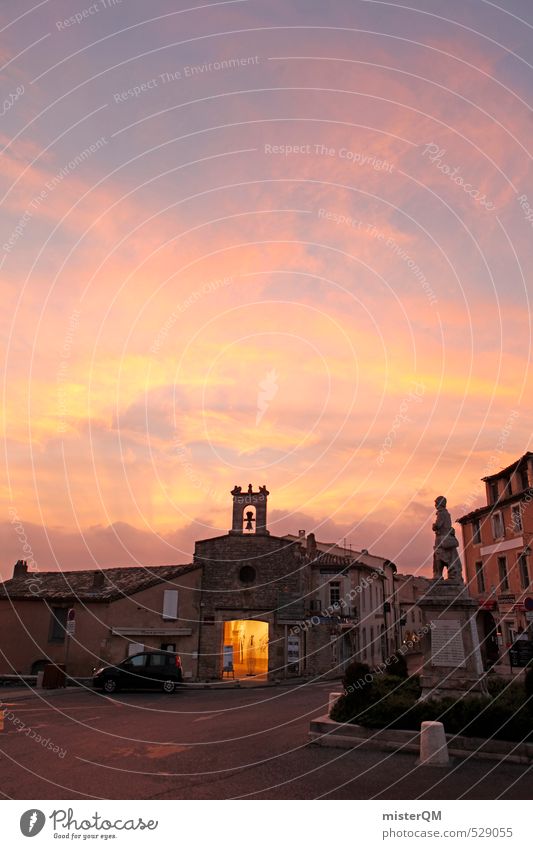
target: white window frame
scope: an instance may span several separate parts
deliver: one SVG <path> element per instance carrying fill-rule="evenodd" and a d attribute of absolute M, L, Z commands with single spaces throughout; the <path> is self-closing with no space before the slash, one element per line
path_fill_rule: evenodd
<path fill-rule="evenodd" d="M 475 565 L 476 589 L 478 593 L 482 593 L 486 592 L 486 578 L 484 566 L 484 562 L 481 560 L 476 560 Z M 480 584 L 484 585 L 481 588 Z"/>
<path fill-rule="evenodd" d="M 334 609 L 340 609 L 341 591 L 341 581 L 337 580 L 329 581 L 329 604 L 328 606 Z M 338 594 L 338 598 L 336 602 L 333 599 L 333 597 Z"/>
<path fill-rule="evenodd" d="M 172 589 L 173 590 L 165 589 L 163 596 L 163 607 L 162 618 L 165 620 L 178 620 L 178 608 L 179 594 L 178 590 Z"/>
<path fill-rule="evenodd" d="M 510 589 L 509 570 L 509 565 L 506 555 L 501 555 L 497 557 L 498 576 L 499 588 L 499 594 L 508 593 Z M 502 573 L 501 564 L 502 560 L 504 562 L 505 566 L 503 570 L 504 580 L 502 577 Z"/>
<path fill-rule="evenodd" d="M 492 513 L 491 519 L 493 536 L 495 540 L 504 538 L 504 525 L 501 511 L 496 511 Z M 500 527 L 500 532 L 498 535 L 496 532 L 496 520 L 498 519 Z"/>
<path fill-rule="evenodd" d="M 520 586 L 522 590 L 527 590 L 531 581 L 530 569 L 529 566 L 529 559 L 525 552 L 521 552 L 517 557 L 517 564 L 519 575 Z M 523 580 L 524 576 L 528 578 L 527 583 Z"/>
<path fill-rule="evenodd" d="M 511 519 L 512 529 L 514 533 L 522 533 L 523 529 L 522 514 L 521 504 L 516 505 L 511 505 Z M 518 517 L 518 523 L 516 522 L 515 517 Z"/>

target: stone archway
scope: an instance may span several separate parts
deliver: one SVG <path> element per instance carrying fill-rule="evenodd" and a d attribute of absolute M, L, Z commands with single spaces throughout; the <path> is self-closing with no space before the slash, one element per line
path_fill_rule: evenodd
<path fill-rule="evenodd" d="M 242 619 L 225 621 L 223 633 L 223 667 L 227 672 L 230 662 L 236 678 L 257 677 L 266 677 L 268 673 L 268 657 L 269 623 L 261 620 L 253 620 Z"/>

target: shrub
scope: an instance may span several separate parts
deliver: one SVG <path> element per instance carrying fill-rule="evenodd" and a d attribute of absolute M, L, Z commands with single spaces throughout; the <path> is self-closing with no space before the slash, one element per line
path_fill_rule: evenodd
<path fill-rule="evenodd" d="M 357 721 L 363 725 L 374 728 L 387 727 L 411 730 L 418 730 L 422 721 L 433 720 L 443 722 L 446 733 L 484 738 L 492 738 L 516 742 L 533 740 L 533 712 L 524 699 L 523 687 L 514 682 L 495 696 L 468 696 L 456 700 L 452 698 L 426 700 L 422 702 L 416 701 L 416 690 L 407 686 L 400 686 L 395 692 L 391 690 L 381 699 L 374 701 L 362 712 Z M 373 688 L 373 694 L 378 695 L 378 688 Z"/>
<path fill-rule="evenodd" d="M 369 696 L 373 678 L 368 665 L 355 661 L 346 670 L 342 681 L 344 693 L 333 707 L 330 713 L 330 717 L 338 722 L 355 721 L 361 710 L 368 706 L 370 702 Z"/>
<path fill-rule="evenodd" d="M 508 683 L 505 678 L 495 674 L 492 674 L 487 677 L 486 682 L 488 691 L 491 696 L 495 696 L 505 689 Z"/>
<path fill-rule="evenodd" d="M 349 693 L 356 689 L 361 689 L 361 687 L 371 682 L 367 676 L 371 676 L 369 665 L 355 661 L 351 665 L 347 667 L 342 681 L 345 692 Z"/>
<path fill-rule="evenodd" d="M 406 658 L 402 652 L 396 652 L 390 659 L 390 674 L 404 679 L 408 677 L 408 670 Z"/>
<path fill-rule="evenodd" d="M 375 723 L 382 721 L 376 717 L 386 717 L 390 704 L 395 717 L 400 715 L 406 709 L 415 703 L 420 694 L 420 686 L 418 677 L 404 679 L 397 676 L 376 674 L 371 678 L 358 678 L 351 684 L 351 689 L 345 688 L 345 693 L 334 706 L 330 715 L 335 721 L 371 724 L 376 727 Z M 400 706 L 396 706 L 397 700 Z"/>

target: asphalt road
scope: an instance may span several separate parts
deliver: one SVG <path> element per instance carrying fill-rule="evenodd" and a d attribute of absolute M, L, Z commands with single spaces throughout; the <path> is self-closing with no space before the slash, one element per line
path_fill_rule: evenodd
<path fill-rule="evenodd" d="M 532 771 L 527 765 L 502 764 L 481 760 L 457 761 L 451 769 L 417 767 L 415 755 L 322 748 L 308 744 L 308 720 L 326 712 L 328 692 L 336 687 L 330 683 L 243 690 L 187 690 L 168 696 L 158 693 L 130 693 L 109 697 L 86 690 L 39 696 L 33 694 L 10 703 L 8 690 L 0 692 L 6 716 L 0 736 L 0 792 L 5 798 L 22 799 L 219 799 L 242 798 L 265 799 L 457 799 L 530 798 Z"/>

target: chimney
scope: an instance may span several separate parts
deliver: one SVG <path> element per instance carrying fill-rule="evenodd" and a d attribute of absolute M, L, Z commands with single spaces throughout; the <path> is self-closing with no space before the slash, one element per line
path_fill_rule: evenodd
<path fill-rule="evenodd" d="M 305 536 L 305 530 L 299 530 L 298 533 L 298 537 L 300 538 L 304 538 Z"/>
<path fill-rule="evenodd" d="M 307 554 L 310 559 L 314 559 L 316 557 L 317 549 L 316 545 L 316 541 L 314 533 L 309 533 L 307 536 L 307 544 L 306 546 Z"/>
<path fill-rule="evenodd" d="M 104 586 L 105 580 L 105 574 L 101 571 L 95 571 L 93 575 L 93 589 L 100 589 Z"/>
<path fill-rule="evenodd" d="M 27 575 L 28 570 L 27 565 L 27 561 L 19 560 L 15 563 L 13 574 L 13 578 L 18 578 Z"/>

